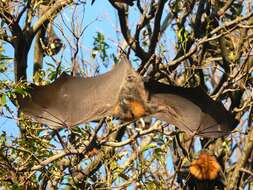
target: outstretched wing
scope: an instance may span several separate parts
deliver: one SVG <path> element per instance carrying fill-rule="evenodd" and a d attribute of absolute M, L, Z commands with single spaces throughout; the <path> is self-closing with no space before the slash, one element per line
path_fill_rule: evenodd
<path fill-rule="evenodd" d="M 150 100 L 149 100 L 151 107 L 155 107 L 157 110 L 154 116 L 169 123 L 174 125 L 184 131 L 190 134 L 194 134 L 206 137 L 216 137 L 228 134 L 230 132 L 235 128 L 238 123 L 234 118 L 230 112 L 226 110 L 221 102 L 216 102 L 209 97 L 201 88 L 185 88 L 166 85 L 158 82 L 149 82 L 144 84 L 146 89 L 150 94 Z"/>

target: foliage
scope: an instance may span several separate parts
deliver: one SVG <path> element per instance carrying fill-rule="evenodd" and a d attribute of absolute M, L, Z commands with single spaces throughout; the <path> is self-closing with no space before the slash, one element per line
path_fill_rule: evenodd
<path fill-rule="evenodd" d="M 94 27 L 99 23 L 96 19 L 85 26 L 87 8 L 95 11 L 94 6 L 103 2 L 96 2 L 90 7 L 87 2 L 76 0 L 48 0 L 14 1 L 0 1 L 0 115 L 0 124 L 7 118 L 16 122 L 15 128 L 19 128 L 19 134 L 11 135 L 11 131 L 0 129 L 0 189 L 109 189 L 113 188 L 124 189 L 129 188 L 138 189 L 215 189 L 214 186 L 225 189 L 253 189 L 253 131 L 252 127 L 253 57 L 252 49 L 253 29 L 253 5 L 252 1 L 230 0 L 157 0 L 151 1 L 137 0 L 132 7 L 125 4 L 130 1 L 108 1 L 110 10 L 115 10 L 121 33 L 113 39 L 112 34 L 105 32 L 88 33 L 84 32 L 87 28 Z M 56 131 L 23 117 L 23 114 L 18 111 L 17 96 L 29 96 L 29 79 L 40 85 L 44 85 L 55 79 L 64 71 L 74 75 L 93 76 L 100 64 L 107 66 L 119 60 L 122 50 L 129 54 L 134 66 L 138 65 L 137 71 L 143 76 L 169 84 L 183 87 L 200 86 L 216 101 L 222 101 L 241 123 L 231 135 L 216 139 L 205 139 L 183 133 L 173 126 L 157 121 L 152 118 L 143 118 L 130 124 L 125 124 L 113 118 L 108 118 L 72 128 L 66 128 Z M 222 168 L 222 174 L 213 182 L 196 180 L 189 173 L 190 162 L 199 154 L 199 150 L 205 150 L 215 155 Z M 51 56 L 45 53 L 39 42 L 46 37 L 64 44 Z M 93 39 L 92 48 L 86 48 L 88 39 Z M 7 43 L 14 49 L 14 56 L 9 53 Z M 27 55 L 34 52 L 34 61 Z M 48 30 L 51 23 L 54 30 Z M 64 17 L 65 10 L 69 16 Z M 107 27 L 115 28 L 107 23 Z M 102 17 L 102 22 L 107 19 Z"/>
<path fill-rule="evenodd" d="M 109 59 L 108 58 L 107 52 L 106 52 L 109 47 L 109 45 L 105 42 L 105 38 L 103 34 L 99 32 L 98 31 L 96 37 L 94 37 L 94 41 L 93 46 L 94 46 L 93 50 L 93 54 L 96 55 L 96 52 L 99 52 L 100 53 L 100 57 L 103 62 L 104 62 Z"/>

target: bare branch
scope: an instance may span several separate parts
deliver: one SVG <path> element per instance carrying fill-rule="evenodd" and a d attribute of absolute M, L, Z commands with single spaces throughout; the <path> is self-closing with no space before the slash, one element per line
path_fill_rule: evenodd
<path fill-rule="evenodd" d="M 250 155 L 251 155 L 253 148 L 253 129 L 251 128 L 250 128 L 247 136 L 245 136 L 245 143 L 243 149 L 241 157 L 240 155 L 240 160 L 236 163 L 235 168 L 233 172 L 231 172 L 231 174 L 228 180 L 228 189 L 237 189 L 238 185 L 238 184 L 240 180 L 241 169 L 245 167 L 245 166 L 248 161 Z"/>
<path fill-rule="evenodd" d="M 160 25 L 163 11 L 164 7 L 165 4 L 167 0 L 160 0 L 160 2 L 159 2 L 157 11 L 154 23 L 154 27 L 153 32 L 151 39 L 149 50 L 149 56 L 151 56 L 155 51 L 156 46 L 159 38 L 160 32 L 160 27 L 161 27 Z"/>
<path fill-rule="evenodd" d="M 50 5 L 50 9 L 45 12 L 35 24 L 34 22 L 34 24 L 30 30 L 30 33 L 34 35 L 35 35 L 40 28 L 44 23 L 46 21 L 58 12 L 62 10 L 63 8 L 67 6 L 74 1 L 72 0 L 60 0 L 62 1 L 58 1 L 51 6 Z"/>

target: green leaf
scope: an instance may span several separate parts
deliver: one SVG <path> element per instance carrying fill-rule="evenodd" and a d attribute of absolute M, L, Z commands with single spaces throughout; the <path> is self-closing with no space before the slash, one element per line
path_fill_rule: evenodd
<path fill-rule="evenodd" d="M 150 143 L 152 144 L 148 144 L 148 145 L 144 147 L 143 152 L 152 148 L 154 148 L 158 146 L 154 143 Z"/>
<path fill-rule="evenodd" d="M 3 107 L 6 103 L 6 95 L 4 93 L 1 98 L 1 105 L 3 105 Z"/>
<path fill-rule="evenodd" d="M 0 61 L 0 72 L 2 72 L 2 73 L 6 71 L 7 69 L 7 67 L 5 63 L 1 62 L 1 59 Z"/>
<path fill-rule="evenodd" d="M 98 53 L 100 57 L 103 62 L 108 61 L 109 59 L 109 57 L 107 51 L 108 50 L 110 46 L 105 42 L 105 38 L 103 34 L 101 32 L 97 32 L 96 36 L 94 38 L 93 47 L 94 45 L 92 52 L 92 58 L 95 58 Z M 104 63 L 103 63 L 106 67 L 108 65 Z"/>
<path fill-rule="evenodd" d="M 0 136 L 0 145 L 6 142 L 6 132 L 4 131 L 2 131 L 2 134 Z"/>
<path fill-rule="evenodd" d="M 23 190 L 23 188 L 21 188 L 18 184 L 14 184 L 11 189 L 14 190 Z"/>

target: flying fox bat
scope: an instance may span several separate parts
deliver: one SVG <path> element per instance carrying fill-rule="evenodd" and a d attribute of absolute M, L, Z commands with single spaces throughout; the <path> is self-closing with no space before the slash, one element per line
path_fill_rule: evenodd
<path fill-rule="evenodd" d="M 223 106 L 220 102 L 216 102 L 209 97 L 201 88 L 186 88 L 171 86 L 153 81 L 145 82 L 131 66 L 127 59 L 123 57 L 122 63 L 118 64 L 110 71 L 99 76 L 86 78 L 69 76 L 63 74 L 51 84 L 44 86 L 34 86 L 29 90 L 30 96 L 23 98 L 18 98 L 20 108 L 25 114 L 34 118 L 37 122 L 45 124 L 52 128 L 73 127 L 80 124 L 109 116 L 113 116 L 125 121 L 131 121 L 144 116 L 153 116 L 174 125 L 180 129 L 190 134 L 194 134 L 206 137 L 216 137 L 227 134 L 234 129 L 238 122 Z"/>

